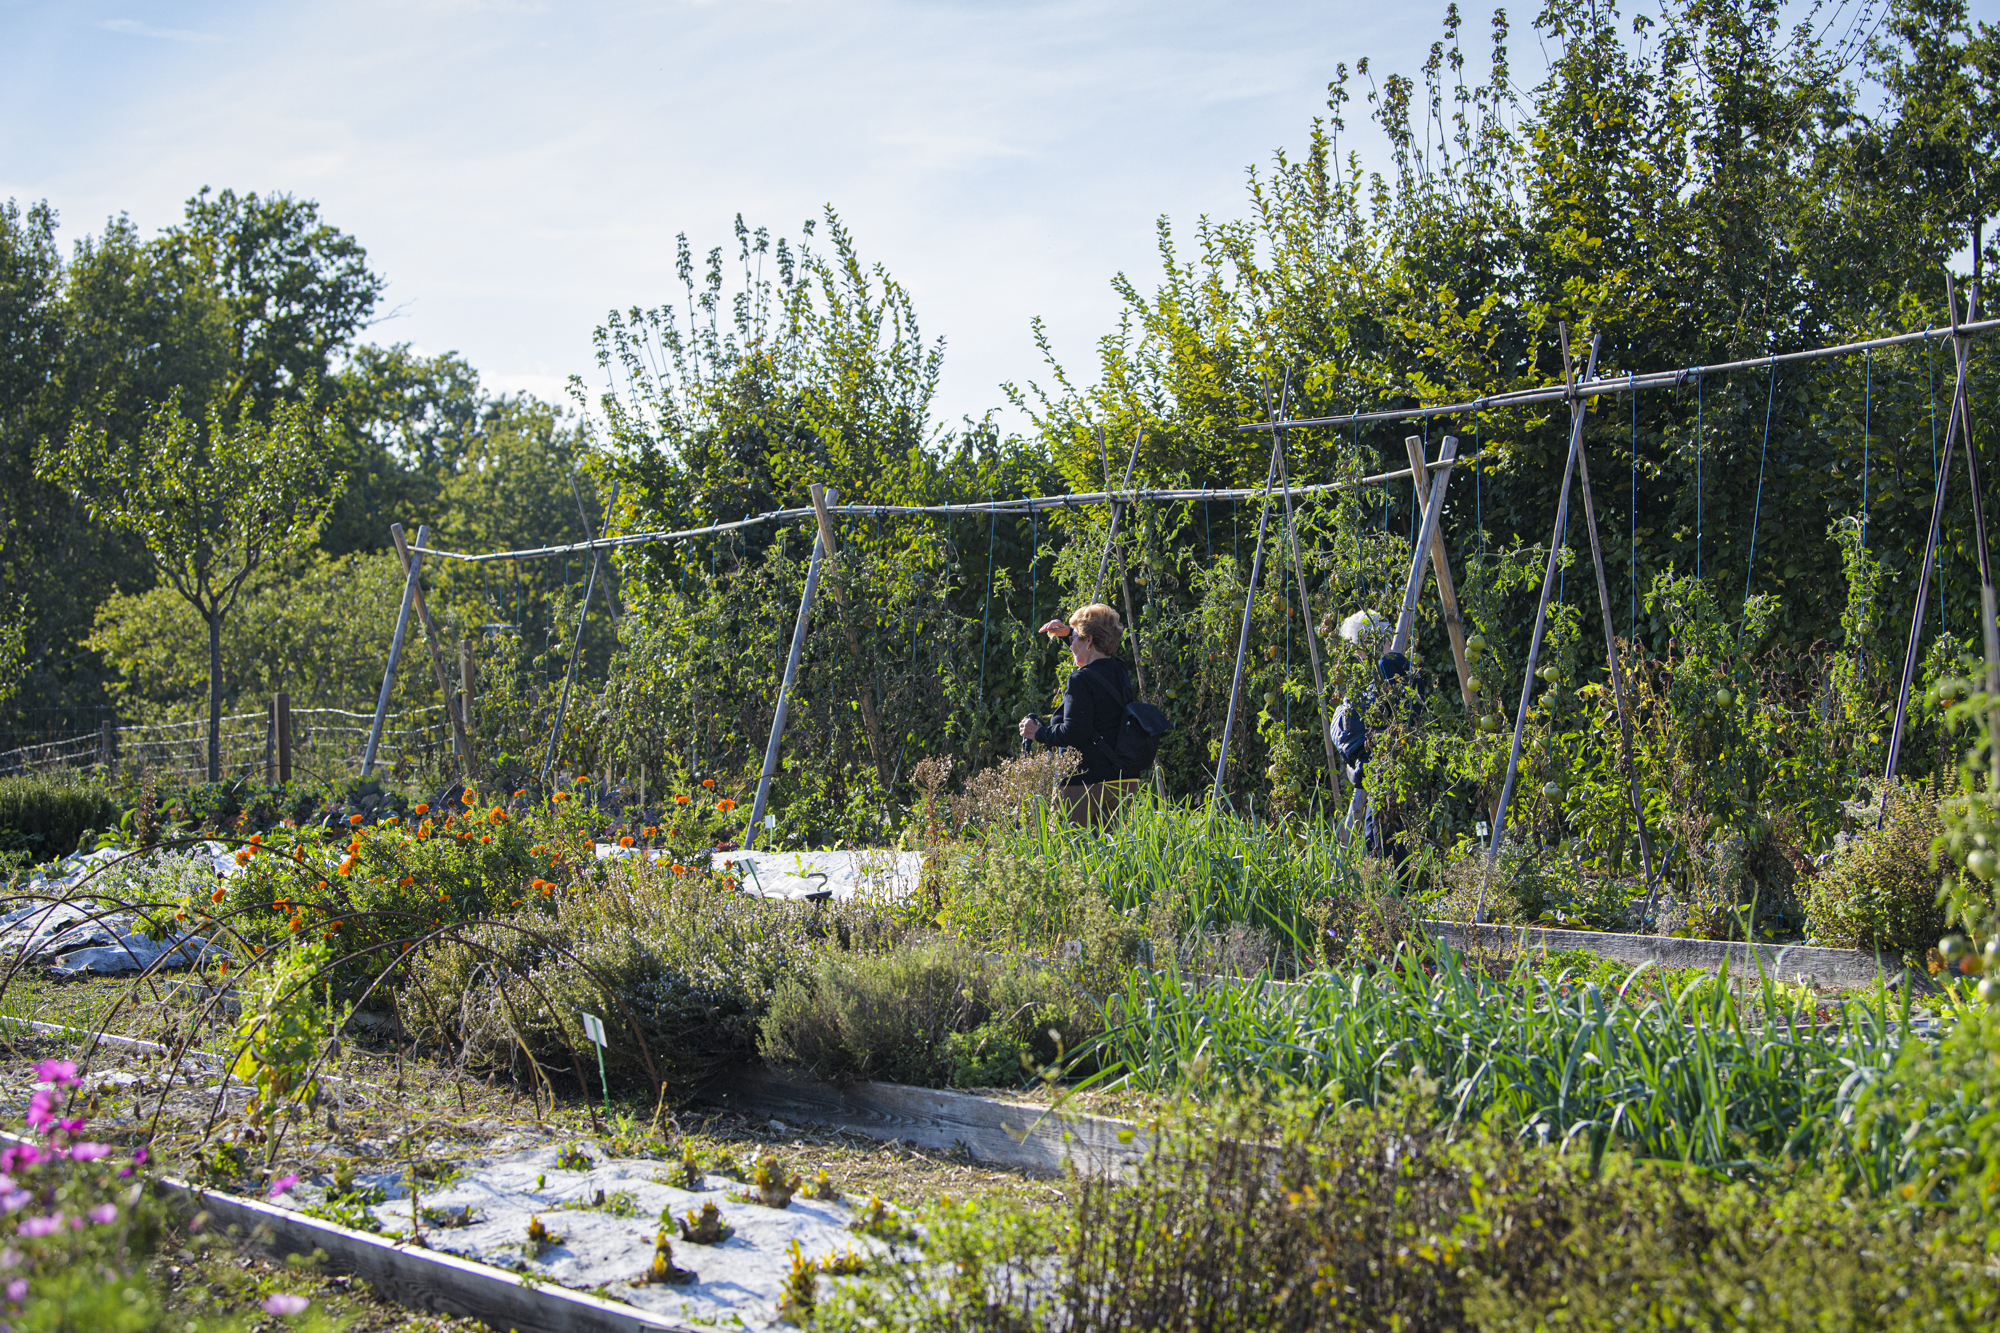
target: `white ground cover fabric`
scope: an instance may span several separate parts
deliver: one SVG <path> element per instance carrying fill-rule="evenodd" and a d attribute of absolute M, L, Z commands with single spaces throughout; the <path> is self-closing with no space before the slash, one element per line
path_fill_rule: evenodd
<path fill-rule="evenodd" d="M 915 894 L 922 875 L 923 861 L 921 852 L 868 849 L 843 851 L 724 852 L 711 855 L 712 869 L 741 875 L 744 891 L 770 898 L 797 899 L 828 895 L 838 902 L 863 897 L 886 902 Z"/>
<path fill-rule="evenodd" d="M 775 1326 L 782 1281 L 791 1268 L 794 1241 L 808 1261 L 838 1254 L 879 1255 L 888 1247 L 848 1228 L 864 1200 L 819 1201 L 799 1193 L 784 1210 L 731 1200 L 728 1195 L 753 1188 L 710 1173 L 699 1191 L 665 1183 L 679 1164 L 643 1159 L 608 1159 L 584 1143 L 591 1170 L 568 1170 L 555 1165 L 561 1148 L 549 1146 L 476 1161 L 449 1183 L 423 1188 L 416 1203 L 429 1218 L 444 1210 L 473 1209 L 470 1226 L 424 1226 L 427 1247 L 623 1302 L 657 1315 L 701 1326 L 760 1329 Z M 697 1281 L 684 1285 L 629 1285 L 651 1264 L 663 1209 L 678 1218 L 699 1210 L 712 1199 L 732 1232 L 717 1246 L 683 1241 L 677 1226 L 671 1231 L 674 1264 L 695 1273 Z M 356 1174 L 356 1186 L 373 1185 L 391 1197 L 370 1210 L 386 1235 L 408 1235 L 412 1208 L 402 1174 Z M 525 1240 L 533 1216 L 562 1239 L 535 1256 Z M 297 1208 L 325 1196 L 323 1187 L 305 1185 L 279 1202 Z M 620 1192 L 632 1196 L 627 1209 L 581 1207 L 601 1191 L 614 1204 Z"/>
<path fill-rule="evenodd" d="M 81 887 L 136 899 L 149 897 L 144 881 L 164 864 L 150 857 L 135 857 L 126 851 L 110 848 L 65 858 L 36 869 L 17 892 L 34 896 L 0 912 L 0 957 L 19 955 L 28 960 L 51 963 L 55 976 L 133 973 L 158 965 L 163 971 L 195 966 L 205 953 L 212 959 L 217 953 L 203 936 L 169 934 L 157 941 L 147 938 L 138 919 L 131 913 L 101 910 L 88 897 L 67 903 L 48 900 Z M 184 856 L 167 859 L 185 861 L 201 873 L 229 876 L 240 872 L 229 849 L 217 842 L 198 844 Z"/>

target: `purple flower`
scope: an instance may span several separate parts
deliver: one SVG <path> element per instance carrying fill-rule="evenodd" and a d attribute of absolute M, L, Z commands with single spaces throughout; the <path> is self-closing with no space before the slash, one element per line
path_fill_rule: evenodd
<path fill-rule="evenodd" d="M 16 1278 L 8 1283 L 5 1290 L 7 1300 L 17 1304 L 23 1301 L 27 1295 L 29 1283 L 23 1278 Z"/>
<path fill-rule="evenodd" d="M 41 1089 L 32 1094 L 29 1107 L 26 1114 L 26 1123 L 28 1128 L 39 1133 L 48 1129 L 56 1121 L 55 1108 L 58 1093 L 48 1089 Z"/>
<path fill-rule="evenodd" d="M 271 1183 L 267 1197 L 274 1199 L 280 1197 L 298 1184 L 300 1179 L 297 1173 L 289 1172 L 275 1178 Z"/>
<path fill-rule="evenodd" d="M 301 1313 L 308 1308 L 310 1301 L 306 1298 L 297 1294 L 281 1293 L 266 1297 L 262 1302 L 262 1308 L 271 1315 L 287 1317 Z"/>
<path fill-rule="evenodd" d="M 87 1122 L 82 1118 L 66 1118 L 57 1120 L 57 1128 L 67 1135 L 73 1136 L 83 1131 Z"/>
<path fill-rule="evenodd" d="M 10 1247 L 0 1250 L 0 1270 L 10 1269 L 17 1266 L 22 1260 L 20 1252 Z"/>
<path fill-rule="evenodd" d="M 97 1160 L 110 1155 L 114 1150 L 111 1145 L 94 1142 L 82 1142 L 74 1145 L 70 1150 L 69 1154 L 72 1159 L 80 1162 Z"/>
<path fill-rule="evenodd" d="M 149 1155 L 146 1147 L 142 1146 L 133 1151 L 132 1159 L 135 1165 L 144 1166 L 148 1160 Z"/>
<path fill-rule="evenodd" d="M 116 1221 L 118 1214 L 117 1207 L 109 1202 L 90 1209 L 88 1215 L 92 1222 L 101 1225 L 108 1225 Z"/>
<path fill-rule="evenodd" d="M 8 1213 L 16 1212 L 30 1201 L 32 1196 L 28 1190 L 17 1190 L 0 1197 L 0 1209 Z"/>
<path fill-rule="evenodd" d="M 67 1219 L 62 1213 L 28 1218 L 21 1223 L 18 1230 L 21 1236 L 32 1239 L 39 1238 L 52 1234 L 62 1229 Z"/>
<path fill-rule="evenodd" d="M 37 1164 L 43 1160 L 40 1150 L 31 1143 L 0 1149 L 0 1169 L 11 1174 L 17 1167 Z"/>
<path fill-rule="evenodd" d="M 48 1060 L 37 1063 L 33 1068 L 38 1081 L 56 1084 L 61 1087 L 73 1087 L 79 1084 L 74 1062 L 66 1060 Z"/>

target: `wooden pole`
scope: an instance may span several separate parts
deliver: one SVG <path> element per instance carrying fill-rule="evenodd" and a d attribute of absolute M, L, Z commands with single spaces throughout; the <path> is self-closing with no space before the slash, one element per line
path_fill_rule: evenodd
<path fill-rule="evenodd" d="M 885 793 L 894 778 L 886 762 L 886 751 L 881 734 L 879 715 L 873 692 L 865 678 L 859 686 L 858 701 L 873 762 Z M 816 482 L 808 487 L 818 529 L 820 545 L 829 563 L 837 559 L 837 540 L 824 487 Z M 865 669 L 867 664 L 851 620 L 842 617 L 842 628 L 853 660 L 859 668 Z M 837 579 L 827 589 L 839 607 L 845 608 L 844 591 Z"/>
<path fill-rule="evenodd" d="M 605 571 L 607 581 L 605 590 L 608 606 L 613 617 L 622 619 L 623 614 L 619 589 L 619 581 L 615 567 L 607 567 Z M 587 541 L 597 541 L 597 533 L 592 519 L 583 501 L 573 472 L 569 479 Z M 607 530 L 611 515 L 607 507 L 606 526 Z"/>
<path fill-rule="evenodd" d="M 108 717 L 101 722 L 100 733 L 99 766 L 108 776 L 114 773 L 115 744 L 114 739 L 114 725 Z"/>
<path fill-rule="evenodd" d="M 1445 621 L 1461 690 L 1461 698 L 1468 715 L 1476 717 L 1479 711 L 1478 696 L 1472 685 L 1461 613 L 1441 528 L 1434 536 L 1430 546 L 1431 563 L 1437 578 Z M 1428 488 L 1428 471 L 1421 436 L 1407 436 L 1406 449 L 1410 458 L 1416 503 L 1420 507 L 1426 503 Z"/>
<path fill-rule="evenodd" d="M 1317 633 L 1297 536 L 1288 477 L 1288 462 L 1284 445 L 1284 431 L 1273 433 L 1277 442 L 1279 479 L 1283 490 L 1285 523 L 1290 555 L 1301 605 L 1314 682 L 1319 729 L 1327 764 L 1329 781 L 1337 796 L 1342 789 L 1342 770 L 1334 745 L 1327 706 L 1321 648 Z"/>
<path fill-rule="evenodd" d="M 293 744 L 290 699 L 287 691 L 278 691 L 273 700 L 276 759 L 276 784 L 281 785 L 291 782 L 293 771 Z"/>
<path fill-rule="evenodd" d="M 1613 616 L 1588 466 L 1587 447 L 1579 445 L 1576 461 L 1607 644 L 1608 668 L 1621 728 L 1621 752 L 1629 800 L 1633 812 L 1648 891 L 1646 905 L 1641 914 L 1640 928 L 1643 933 L 1657 897 L 1658 886 L 1633 747 L 1629 704 L 1616 643 Z M 1585 409 L 1579 400 L 1571 409 L 1580 415 Z"/>
<path fill-rule="evenodd" d="M 582 641 L 593 591 L 603 562 L 603 547 L 594 548 L 578 615 L 578 620 L 558 707 L 540 772 L 540 780 L 544 790 L 548 785 L 560 736 L 566 720 L 567 706 L 580 659 Z M 620 484 L 614 481 L 607 506 L 607 517 L 615 506 Z"/>
<path fill-rule="evenodd" d="M 1413 550 L 1411 564 L 1397 626 L 1390 651 L 1407 655 L 1413 642 L 1417 607 L 1424 579 L 1424 571 L 1430 557 L 1430 547 L 1437 534 L 1446 493 L 1456 455 L 1457 440 L 1447 435 L 1443 440 L 1440 461 L 1446 464 L 1435 479 L 1424 507 L 1418 540 Z"/>
<path fill-rule="evenodd" d="M 742 840 L 744 850 L 752 850 L 764 815 L 770 787 L 778 767 L 781 744 L 795 681 L 825 555 L 824 539 L 816 535 L 786 665 L 781 682 L 770 735 L 750 818 Z"/>
<path fill-rule="evenodd" d="M 1235 659 L 1224 730 L 1220 745 L 1211 797 L 1211 810 L 1222 800 L 1228 755 L 1239 705 L 1240 685 L 1253 615 L 1255 595 L 1260 574 L 1266 528 L 1270 510 L 1269 499 L 1278 463 L 1278 448 L 1274 431 L 1274 441 L 1264 489 L 1265 503 L 1260 513 L 1260 520 Z"/>
<path fill-rule="evenodd" d="M 469 737 L 476 737 L 477 727 L 474 684 L 475 680 L 474 641 L 469 639 L 461 639 L 459 643 L 460 717 Z"/>
<path fill-rule="evenodd" d="M 421 583 L 420 572 L 411 561 L 418 558 L 407 548 L 400 523 L 391 526 L 391 536 L 399 555 L 404 561 L 413 581 L 415 607 L 423 628 L 428 655 L 453 734 L 454 750 L 460 761 L 464 776 L 469 779 L 474 776 L 474 764 L 470 739 L 460 719 L 444 662 L 439 637 L 429 614 Z"/>
<path fill-rule="evenodd" d="M 1548 559 L 1529 648 L 1507 769 L 1495 811 L 1487 858 L 1487 874 L 1483 877 L 1474 917 L 1475 924 L 1483 920 L 1483 902 L 1504 837 L 1505 819 L 1516 783 L 1528 709 L 1532 698 L 1534 673 L 1546 626 L 1547 611 L 1554 586 L 1566 525 L 1571 484 L 1575 474 L 1584 421 L 1580 402 L 1573 401 L 1572 428 Z M 1568 332 L 1566 323 L 1559 328 L 1565 355 L 1566 384 L 1574 401 L 1576 386 L 1568 354 Z M 1594 338 L 1584 379 L 1594 379 L 1598 347 Z"/>
<path fill-rule="evenodd" d="M 388 657 L 369 736 L 365 746 L 361 774 L 364 779 L 371 776 L 378 750 L 395 675 L 400 659 L 416 590 L 421 554 L 405 553 L 401 535 L 402 529 L 400 523 L 391 525 L 391 534 L 399 553 L 403 557 L 406 574 L 406 583 Z M 425 545 L 428 537 L 428 526 L 419 525 L 415 545 L 421 547 Z"/>

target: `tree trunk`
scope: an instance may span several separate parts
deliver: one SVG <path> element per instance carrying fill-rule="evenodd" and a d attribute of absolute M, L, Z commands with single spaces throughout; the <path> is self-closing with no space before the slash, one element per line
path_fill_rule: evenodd
<path fill-rule="evenodd" d="M 207 780 L 212 783 L 221 781 L 220 725 L 222 710 L 221 651 L 220 632 L 223 614 L 217 608 L 208 614 L 209 659 Z"/>

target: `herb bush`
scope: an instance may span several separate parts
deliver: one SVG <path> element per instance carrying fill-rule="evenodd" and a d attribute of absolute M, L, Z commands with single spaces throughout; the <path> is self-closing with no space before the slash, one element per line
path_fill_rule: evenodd
<path fill-rule="evenodd" d="M 934 941 L 881 954 L 825 953 L 809 969 L 779 982 L 761 1025 L 761 1050 L 767 1060 L 828 1080 L 872 1079 L 922 1086 L 1016 1086 L 1041 1068 L 1051 1066 L 1097 1030 L 1097 1004 L 1060 971 L 995 957 L 954 941 Z"/>
<path fill-rule="evenodd" d="M 422 1040 L 450 1045 L 473 1067 L 521 1072 L 522 1056 L 558 1070 L 569 1069 L 589 1050 L 578 1015 L 585 1010 L 602 1016 L 611 1043 L 604 1058 L 611 1075 L 683 1097 L 728 1066 L 756 1057 L 758 1026 L 781 982 L 804 971 L 830 940 L 889 938 L 893 927 L 863 911 L 756 899 L 717 876 L 623 861 L 587 892 L 559 895 L 546 904 L 493 922 L 471 925 L 420 955 L 396 999 L 403 1022 Z"/>
<path fill-rule="evenodd" d="M 1943 876 L 1934 866 L 1933 845 L 1944 829 L 1939 815 L 1940 787 L 1936 782 L 1894 783 L 1883 789 L 1887 815 L 1879 829 L 1867 820 L 1836 853 L 1830 866 L 1812 880 L 1805 902 L 1806 926 L 1814 941 L 1825 946 L 1878 950 L 1886 954 L 1920 957 L 1935 947 L 1948 922 L 1940 897 Z"/>
<path fill-rule="evenodd" d="M 1552 1145 L 1520 1146 L 1504 1124 L 1455 1127 L 1433 1109 L 1442 1091 L 1417 1075 L 1376 1106 L 1327 1111 L 1299 1104 L 1166 1123 L 1132 1178 L 1079 1177 L 1055 1207 L 995 1203 L 935 1209 L 921 1245 L 929 1262 L 838 1287 L 817 1313 L 814 1327 L 829 1330 L 1061 1329 L 1082 1330 L 1623 1329 L 1640 1328 L 1876 1329 L 1977 1328 L 2000 1311 L 2000 1294 L 1961 1271 L 1979 1252 L 1836 1198 L 1826 1177 L 1805 1173 L 1747 1182 L 1611 1154 L 1596 1164 Z"/>
<path fill-rule="evenodd" d="M 0 852 L 25 853 L 33 861 L 52 859 L 77 850 L 80 839 L 89 831 L 116 828 L 122 811 L 104 790 L 76 776 L 60 771 L 0 777 Z"/>

